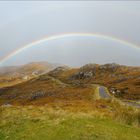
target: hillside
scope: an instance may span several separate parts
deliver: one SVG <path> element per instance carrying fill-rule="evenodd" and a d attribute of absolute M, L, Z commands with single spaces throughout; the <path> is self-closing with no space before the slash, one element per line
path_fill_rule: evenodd
<path fill-rule="evenodd" d="M 36 76 L 40 75 L 44 73 L 46 73 L 51 70 L 57 67 L 58 66 L 60 65 L 56 64 L 53 64 L 46 62 L 33 62 L 35 63 L 30 63 L 25 65 L 15 66 L 0 67 L 0 87 L 2 87 L 11 86 L 28 80 Z"/>
<path fill-rule="evenodd" d="M 52 103 L 56 101 L 56 99 L 59 103 L 61 100 L 68 101 L 72 101 L 76 100 L 85 101 L 89 103 L 92 98 L 95 89 L 97 89 L 90 85 L 98 85 L 107 87 L 111 95 L 121 99 L 132 100 L 140 100 L 140 68 L 138 67 L 133 67 L 123 66 L 115 64 L 108 64 L 102 65 L 92 64 L 88 64 L 80 68 L 74 69 L 72 69 L 68 67 L 58 67 L 55 69 L 45 74 L 39 75 L 24 82 L 8 88 L 9 87 L 1 88 L 0 91 L 0 104 L 5 104 L 3 103 L 8 102 L 16 104 L 41 104 Z M 33 63 L 27 65 L 22 68 L 22 71 L 28 71 L 29 74 L 31 69 L 36 69 L 36 65 Z M 43 70 L 46 66 L 42 65 L 41 65 Z M 85 100 L 90 99 L 87 101 Z"/>
<path fill-rule="evenodd" d="M 0 89 L 0 105 L 5 104 L 24 105 L 30 104 L 35 105 L 42 105 L 46 104 L 51 105 L 57 105 L 57 107 L 59 103 L 62 104 L 66 104 L 78 102 L 89 103 L 92 98 L 94 92 L 93 88 L 92 88 L 85 86 L 75 86 L 61 82 L 61 81 L 54 78 L 50 76 L 46 75 L 42 75 L 26 82 L 16 85 L 12 87 L 7 87 Z"/>
<path fill-rule="evenodd" d="M 116 97 L 122 98 L 125 99 L 136 100 L 140 100 L 140 67 L 134 67 L 122 66 L 115 64 L 108 64 L 106 65 L 100 66 L 96 69 L 95 67 L 95 70 L 94 74 L 93 79 L 91 78 L 90 82 L 94 81 L 94 83 L 95 83 L 106 86 L 112 94 Z"/>
<path fill-rule="evenodd" d="M 102 85 L 108 88 L 108 89 L 113 96 L 120 98 L 134 100 L 140 100 L 140 67 L 122 66 L 123 65 L 113 64 L 107 64 L 103 65 L 93 64 L 88 64 L 78 69 L 72 69 L 59 72 L 58 71 L 55 75 L 54 72 L 56 70 L 49 72 L 49 76 L 50 75 L 64 82 L 72 84 L 97 84 Z"/>

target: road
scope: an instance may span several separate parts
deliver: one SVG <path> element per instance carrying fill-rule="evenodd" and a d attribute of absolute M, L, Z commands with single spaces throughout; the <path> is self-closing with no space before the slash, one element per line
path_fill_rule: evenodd
<path fill-rule="evenodd" d="M 99 96 L 102 98 L 107 99 L 111 99 L 111 97 L 107 91 L 105 87 L 101 86 L 99 88 Z"/>
<path fill-rule="evenodd" d="M 105 99 L 111 99 L 112 98 L 110 94 L 109 96 L 109 92 L 107 92 L 106 88 L 102 86 L 99 86 L 99 94 L 100 98 Z M 126 101 L 120 100 L 123 104 L 134 107 L 139 108 L 140 108 L 140 103 L 138 103 L 131 101 Z"/>

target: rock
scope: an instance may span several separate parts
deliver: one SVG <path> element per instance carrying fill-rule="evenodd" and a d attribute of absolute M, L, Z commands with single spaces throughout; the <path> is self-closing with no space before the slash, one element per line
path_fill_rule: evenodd
<path fill-rule="evenodd" d="M 48 73 L 50 76 L 56 76 L 64 72 L 65 71 L 69 70 L 70 68 L 66 66 L 62 66 L 58 67 Z"/>
<path fill-rule="evenodd" d="M 93 76 L 93 75 L 92 71 L 89 71 L 85 72 L 81 71 L 77 73 L 70 78 L 75 79 L 86 79 L 94 77 Z"/>
<path fill-rule="evenodd" d="M 45 92 L 43 91 L 37 91 L 31 94 L 29 99 L 32 100 L 34 100 L 45 96 Z"/>
<path fill-rule="evenodd" d="M 87 64 L 80 68 L 81 71 L 95 71 L 98 67 L 100 65 L 96 64 Z"/>
<path fill-rule="evenodd" d="M 85 65 L 79 69 L 81 70 L 72 76 L 71 75 L 71 79 L 88 79 L 93 77 L 94 76 L 98 66 L 97 64 L 89 64 Z"/>
<path fill-rule="evenodd" d="M 109 64 L 101 65 L 99 68 L 99 70 L 104 71 L 108 71 L 112 72 L 116 71 L 118 67 L 119 67 L 121 66 L 115 63 L 111 63 L 113 64 Z"/>

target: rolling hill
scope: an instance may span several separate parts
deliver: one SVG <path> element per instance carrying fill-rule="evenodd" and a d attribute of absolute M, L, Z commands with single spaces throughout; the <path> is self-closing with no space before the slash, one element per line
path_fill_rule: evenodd
<path fill-rule="evenodd" d="M 111 95 L 121 99 L 132 100 L 140 100 L 140 67 L 133 67 L 123 66 L 116 64 L 107 64 L 103 65 L 93 64 L 88 64 L 80 68 L 70 68 L 65 66 L 56 68 L 48 72 L 47 71 L 55 67 L 48 65 L 40 64 L 32 63 L 28 64 L 21 68 L 18 68 L 18 73 L 25 73 L 29 76 L 35 71 L 41 71 L 38 76 L 33 77 L 33 75 L 30 79 L 10 87 L 0 88 L 0 104 L 8 103 L 15 104 L 23 104 L 21 105 L 30 104 L 52 104 L 55 102 L 60 102 L 62 101 L 67 102 L 71 101 L 74 102 L 74 100 L 81 101 L 85 101 L 83 102 L 89 103 L 93 97 L 97 85 L 104 86 L 108 89 Z M 94 85 L 94 87 L 90 85 Z"/>
<path fill-rule="evenodd" d="M 140 67 L 136 67 L 126 66 L 116 64 L 112 63 L 114 64 L 97 65 L 99 64 L 88 64 L 78 69 L 72 69 L 64 71 L 54 74 L 54 72 L 52 71 L 48 73 L 50 75 L 64 82 L 74 84 L 95 84 L 102 85 L 108 88 L 108 89 L 113 96 L 120 98 L 134 100 L 140 100 Z"/>
<path fill-rule="evenodd" d="M 25 65 L 14 66 L 0 67 L 0 87 L 12 86 L 13 85 L 20 83 L 24 81 L 26 81 L 36 76 L 40 75 L 49 71 L 57 67 L 58 66 L 60 65 L 58 64 L 53 64 L 46 62 L 32 62 L 34 63 L 30 63 Z"/>

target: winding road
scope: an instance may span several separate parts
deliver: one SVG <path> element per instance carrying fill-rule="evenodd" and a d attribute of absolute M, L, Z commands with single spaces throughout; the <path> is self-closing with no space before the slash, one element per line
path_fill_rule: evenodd
<path fill-rule="evenodd" d="M 100 98 L 105 99 L 111 99 L 112 98 L 108 91 L 106 87 L 100 86 L 98 88 L 99 91 L 98 92 Z M 127 101 L 119 100 L 125 105 L 131 106 L 136 108 L 140 108 L 140 103 L 139 103 L 132 101 Z"/>

